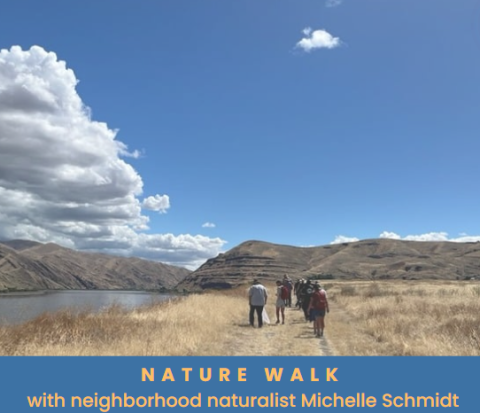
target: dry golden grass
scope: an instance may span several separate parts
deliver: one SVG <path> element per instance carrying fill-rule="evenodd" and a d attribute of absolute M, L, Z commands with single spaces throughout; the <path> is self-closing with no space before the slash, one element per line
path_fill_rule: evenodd
<path fill-rule="evenodd" d="M 331 312 L 326 318 L 326 338 L 318 339 L 313 337 L 311 324 L 304 321 L 302 312 L 294 309 L 286 309 L 286 325 L 267 324 L 263 329 L 251 328 L 248 323 L 248 307 L 245 287 L 233 290 L 186 296 L 166 303 L 154 304 L 131 311 L 126 311 L 114 306 L 100 314 L 86 311 L 77 315 L 67 311 L 43 315 L 27 323 L 16 326 L 0 327 L 0 355 L 56 355 L 60 356 L 129 355 L 226 355 L 433 355 L 480 355 L 480 284 L 438 281 L 433 282 L 387 281 L 381 282 L 328 282 L 325 286 L 328 290 Z M 266 309 L 273 324 L 275 320 L 274 297 L 271 297 Z M 274 287 L 269 285 L 269 291 L 273 296 Z"/>
<path fill-rule="evenodd" d="M 296 322 L 295 318 L 301 316 L 298 311 L 291 311 L 292 315 L 287 317 L 291 325 L 280 326 L 270 325 L 262 329 L 251 328 L 248 323 L 248 304 L 244 288 L 221 293 L 217 292 L 199 295 L 192 295 L 165 303 L 155 304 L 126 312 L 116 305 L 101 313 L 85 312 L 78 314 L 66 311 L 42 315 L 31 321 L 17 326 L 0 327 L 0 355 L 35 355 L 40 356 L 55 355 L 59 356 L 138 355 L 156 356 L 200 355 L 292 355 L 317 354 L 321 351 L 317 340 L 303 340 L 313 338 L 309 325 L 304 322 Z M 267 307 L 270 317 L 274 318 L 274 308 L 270 302 Z M 302 345 L 294 345 L 297 340 Z"/>
<path fill-rule="evenodd" d="M 43 315 L 25 324 L 0 328 L 0 354 L 5 355 L 172 355 L 208 355 L 219 354 L 219 348 L 229 327 L 238 316 L 238 303 L 234 298 L 228 297 L 204 295 L 194 295 L 165 303 L 155 304 L 127 312 L 115 306 L 99 314 L 88 312 L 77 314 L 66 311 Z"/>
<path fill-rule="evenodd" d="M 417 356 L 472 355 L 480 355 L 480 286 L 476 283 L 439 281 L 422 282 L 418 281 L 335 283 L 329 289 L 332 311 L 328 321 L 330 325 L 329 336 L 338 355 L 413 355 Z"/>

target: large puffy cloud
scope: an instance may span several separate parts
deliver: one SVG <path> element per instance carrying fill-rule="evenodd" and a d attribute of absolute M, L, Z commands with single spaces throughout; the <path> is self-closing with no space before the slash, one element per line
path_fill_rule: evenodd
<path fill-rule="evenodd" d="M 45 242 L 56 242 L 68 247 L 138 256 L 193 267 L 220 251 L 225 242 L 218 238 L 209 238 L 198 235 L 147 234 L 139 231 L 148 229 L 149 218 L 142 214 L 142 208 L 164 212 L 171 206 L 168 195 L 149 196 L 141 202 L 139 198 L 143 192 L 143 178 L 123 159 L 130 156 L 138 157 L 138 151 L 131 152 L 125 144 L 116 139 L 117 131 L 111 129 L 104 123 L 92 120 L 89 109 L 85 106 L 76 91 L 77 80 L 74 72 L 66 67 L 66 63 L 58 60 L 56 54 L 35 45 L 27 51 L 15 46 L 8 50 L 0 50 L 0 239 L 24 238 Z"/>
<path fill-rule="evenodd" d="M 409 235 L 402 237 L 394 232 L 384 231 L 377 238 L 390 239 L 400 240 L 415 241 L 437 241 L 460 242 L 475 242 L 480 241 L 480 236 L 471 236 L 464 233 L 461 234 L 457 237 L 449 237 L 447 232 L 432 232 L 423 234 L 415 235 Z M 338 235 L 330 244 L 334 244 L 346 242 L 352 242 L 359 241 L 359 238 L 351 237 L 347 237 L 342 235 Z"/>
<path fill-rule="evenodd" d="M 339 38 L 333 36 L 324 29 L 312 31 L 311 27 L 307 27 L 301 32 L 306 36 L 296 43 L 296 48 L 300 48 L 307 52 L 317 49 L 325 48 L 328 49 L 332 49 L 340 46 L 341 42 Z"/>

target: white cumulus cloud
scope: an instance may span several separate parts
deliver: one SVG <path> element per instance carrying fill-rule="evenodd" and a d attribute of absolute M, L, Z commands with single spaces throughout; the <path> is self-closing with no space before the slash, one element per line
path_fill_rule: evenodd
<path fill-rule="evenodd" d="M 296 47 L 302 49 L 306 52 L 309 52 L 313 50 L 322 48 L 331 49 L 335 48 L 341 45 L 341 42 L 339 38 L 333 36 L 325 30 L 322 29 L 313 31 L 311 28 L 307 27 L 302 32 L 306 37 L 302 38 L 298 43 L 297 41 Z"/>
<path fill-rule="evenodd" d="M 459 237 L 449 237 L 447 232 L 432 232 L 423 234 L 415 235 L 409 235 L 402 237 L 396 233 L 384 231 L 380 234 L 379 238 L 383 238 L 398 239 L 412 241 L 438 241 L 461 242 L 473 242 L 480 241 L 480 236 L 470 236 L 465 233 L 461 233 Z"/>
<path fill-rule="evenodd" d="M 214 228 L 217 226 L 213 223 L 209 222 L 204 222 L 206 223 L 202 224 L 202 227 L 205 228 Z"/>
<path fill-rule="evenodd" d="M 148 210 L 157 211 L 161 213 L 166 213 L 170 206 L 170 200 L 168 195 L 160 195 L 156 194 L 158 195 L 148 197 L 143 200 L 142 205 L 143 208 Z"/>
<path fill-rule="evenodd" d="M 224 240 L 196 235 L 148 234 L 141 232 L 148 229 L 149 218 L 142 214 L 142 208 L 164 212 L 171 206 L 168 195 L 149 196 L 141 202 L 139 198 L 143 193 L 143 182 L 141 176 L 124 158 L 140 156 L 138 151 L 130 151 L 128 147 L 117 139 L 117 131 L 108 127 L 106 123 L 92 120 L 89 109 L 83 103 L 76 90 L 77 80 L 73 71 L 53 53 L 45 51 L 42 47 L 34 46 L 27 50 L 16 47 L 0 50 L 0 239 L 24 238 L 44 242 L 55 242 L 68 247 L 144 257 L 192 268 L 221 251 Z"/>
<path fill-rule="evenodd" d="M 412 241 L 437 241 L 460 242 L 475 242 L 480 241 L 480 236 L 471 236 L 465 233 L 461 233 L 458 237 L 449 237 L 447 232 L 432 232 L 423 234 L 413 235 L 408 235 L 403 237 L 394 232 L 384 231 L 377 237 L 384 239 L 390 239 Z M 359 238 L 351 237 L 347 237 L 340 235 L 335 237 L 335 239 L 329 244 L 334 244 L 346 242 L 352 242 L 359 241 Z"/>
<path fill-rule="evenodd" d="M 355 242 L 359 241 L 359 238 L 353 237 L 349 237 L 341 235 L 339 235 L 335 237 L 335 239 L 329 244 L 333 244 L 346 243 Z"/>
<path fill-rule="evenodd" d="M 393 232 L 383 231 L 379 236 L 379 238 L 396 239 L 401 239 L 401 237 L 397 234 Z"/>

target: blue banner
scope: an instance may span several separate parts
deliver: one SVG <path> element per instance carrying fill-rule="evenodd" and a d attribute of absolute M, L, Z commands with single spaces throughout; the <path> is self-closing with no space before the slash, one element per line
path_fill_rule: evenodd
<path fill-rule="evenodd" d="M 96 412 L 139 411 L 154 409 L 172 410 L 243 409 L 258 411 L 265 409 L 304 409 L 329 408 L 345 410 L 358 409 L 371 409 L 391 410 L 419 408 L 451 409 L 468 412 L 478 411 L 478 381 L 476 377 L 480 367 L 480 358 L 472 357 L 197 357 L 0 357 L 0 409 L 4 412 L 30 412 L 40 409 L 70 409 Z"/>

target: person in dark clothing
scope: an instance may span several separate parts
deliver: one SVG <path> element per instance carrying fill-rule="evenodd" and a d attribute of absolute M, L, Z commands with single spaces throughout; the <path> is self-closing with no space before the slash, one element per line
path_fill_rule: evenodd
<path fill-rule="evenodd" d="M 293 284 L 287 274 L 285 274 L 284 277 L 283 281 L 283 285 L 287 288 L 288 294 L 287 298 L 285 301 L 285 305 L 289 307 L 291 307 L 292 295 Z"/>
<path fill-rule="evenodd" d="M 300 297 L 302 309 L 304 313 L 305 319 L 307 321 L 309 321 L 309 307 L 311 295 L 313 294 L 313 287 L 310 280 L 306 280 L 308 281 L 302 285 L 300 292 Z"/>
<path fill-rule="evenodd" d="M 296 303 L 296 308 L 301 309 L 301 291 L 305 282 L 305 280 L 304 279 L 300 279 L 296 284 L 295 287 Z"/>

